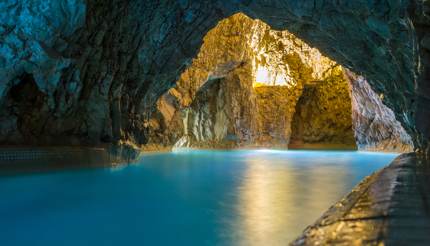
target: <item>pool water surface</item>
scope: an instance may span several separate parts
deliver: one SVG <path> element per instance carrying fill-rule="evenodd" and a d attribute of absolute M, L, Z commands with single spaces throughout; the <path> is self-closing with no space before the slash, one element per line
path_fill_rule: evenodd
<path fill-rule="evenodd" d="M 398 154 L 338 151 L 298 151 L 246 150 L 240 151 L 195 151 L 145 155 L 138 164 L 111 168 L 88 169 L 9 176 L 0 176 L 0 244 L 4 246 L 13 245 L 221 245 L 285 245 L 297 237 L 307 225 L 311 224 L 334 203 L 345 195 L 366 176 L 389 164 Z"/>

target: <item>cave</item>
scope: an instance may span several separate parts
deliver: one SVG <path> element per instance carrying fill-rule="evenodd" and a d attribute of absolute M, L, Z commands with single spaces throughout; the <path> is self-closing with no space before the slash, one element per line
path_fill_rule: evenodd
<path fill-rule="evenodd" d="M 359 149 L 364 150 L 410 152 L 413 148 L 412 139 L 396 119 L 392 111 L 384 104 L 379 96 L 369 87 L 366 79 L 355 74 L 322 54 L 288 31 L 275 31 L 263 22 L 254 20 L 240 13 L 223 20 L 204 37 L 204 43 L 192 64 L 182 74 L 174 87 L 164 94 L 157 102 L 157 108 L 149 121 L 150 136 L 148 144 L 145 148 L 151 149 L 190 148 L 250 148 L 305 149 Z"/>
<path fill-rule="evenodd" d="M 136 0 L 5 0 L 0 3 L 0 204 L 1 245 L 135 244 L 168 245 L 427 245 L 430 241 L 429 179 L 430 133 L 430 2 L 426 0 L 382 1 L 345 1 L 295 0 L 275 1 L 245 0 L 208 1 Z"/>

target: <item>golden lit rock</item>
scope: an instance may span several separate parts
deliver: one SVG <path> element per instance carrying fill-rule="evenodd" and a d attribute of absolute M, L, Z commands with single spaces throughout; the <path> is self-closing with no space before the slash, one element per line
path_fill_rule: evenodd
<path fill-rule="evenodd" d="M 288 148 L 292 134 L 295 143 L 302 147 L 308 144 L 356 148 L 356 142 L 352 118 L 350 89 L 342 67 L 323 55 L 316 49 L 311 47 L 295 36 L 287 31 L 275 31 L 261 21 L 252 19 L 240 13 L 223 20 L 204 37 L 204 42 L 199 53 L 192 63 L 182 74 L 174 87 L 159 99 L 156 112 L 151 116 L 158 124 L 151 123 L 149 143 L 154 145 L 203 148 L 270 147 Z"/>

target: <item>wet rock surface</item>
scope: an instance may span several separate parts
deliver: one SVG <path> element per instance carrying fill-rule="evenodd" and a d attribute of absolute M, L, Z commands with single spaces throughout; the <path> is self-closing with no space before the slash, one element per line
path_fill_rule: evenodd
<path fill-rule="evenodd" d="M 424 144 L 429 138 L 428 124 L 430 117 L 428 98 L 429 52 L 427 47 L 429 19 L 428 1 L 415 0 L 405 1 L 285 1 L 122 1 L 118 0 L 58 1 L 10 1 L 0 3 L 1 71 L 1 144 L 61 144 L 94 145 L 117 142 L 121 140 L 139 145 L 149 143 L 148 121 L 155 108 L 158 98 L 174 85 L 180 75 L 196 55 L 205 34 L 222 19 L 240 11 L 254 18 L 259 18 L 278 29 L 287 29 L 352 71 L 362 74 L 367 78 L 371 87 L 377 94 L 384 93 L 383 103 L 391 108 L 418 148 L 426 148 Z M 19 82 L 25 73 L 32 75 L 40 92 L 46 95 L 41 106 L 42 114 L 33 121 L 28 122 L 21 128 L 17 126 L 18 120 L 11 107 L 3 102 L 12 99 L 7 96 L 10 89 Z M 40 122 L 46 127 L 40 128 Z"/>
<path fill-rule="evenodd" d="M 308 227 L 298 239 L 290 245 L 324 245 L 328 244 L 347 245 L 379 245 L 383 244 L 392 245 L 426 245 L 430 239 L 430 212 L 429 208 L 430 180 L 429 163 L 415 154 L 403 154 L 387 167 L 363 180 L 350 194 L 334 205 L 314 224 Z"/>

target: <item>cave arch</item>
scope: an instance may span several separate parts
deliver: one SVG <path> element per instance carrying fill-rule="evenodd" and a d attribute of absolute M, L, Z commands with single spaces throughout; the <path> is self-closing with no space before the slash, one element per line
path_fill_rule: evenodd
<path fill-rule="evenodd" d="M 223 20 L 204 37 L 204 42 L 199 53 L 177 82 L 175 86 L 159 99 L 156 112 L 150 120 L 150 144 L 174 145 L 177 141 L 176 147 L 215 148 L 260 147 L 292 147 L 290 139 L 320 146 L 319 148 L 348 148 L 356 149 L 356 144 L 361 149 L 391 151 L 410 151 L 412 144 L 410 138 L 391 113 L 372 90 L 367 88 L 367 81 L 363 79 L 353 78 L 354 74 L 328 58 L 287 31 L 275 31 L 261 21 L 252 19 L 240 13 Z M 306 124 L 306 134 L 300 134 L 298 128 Z M 312 112 L 304 118 L 297 117 L 305 112 Z M 367 104 L 363 108 L 358 104 Z M 313 104 L 305 103 L 314 100 Z"/>
<path fill-rule="evenodd" d="M 102 137 L 112 133 L 112 122 L 121 122 L 120 136 L 121 142 L 147 143 L 146 129 L 151 112 L 154 108 L 157 98 L 170 88 L 197 53 L 204 35 L 221 20 L 238 12 L 242 12 L 251 17 L 260 19 L 277 29 L 287 29 L 312 45 L 347 68 L 364 75 L 375 92 L 384 94 L 384 103 L 392 109 L 397 118 L 412 137 L 418 148 L 424 148 L 430 136 L 427 129 L 430 116 L 427 100 L 430 90 L 428 86 L 429 62 L 428 29 L 429 19 L 428 2 L 420 0 L 400 1 L 317 1 L 311 0 L 297 1 L 293 0 L 283 1 L 172 1 L 168 0 L 159 2 L 134 0 L 130 1 L 75 0 L 70 2 L 49 0 L 41 13 L 36 4 L 26 5 L 24 1 L 9 1 L 0 7 L 2 13 L 14 20 L 12 25 L 8 18 L 0 18 L 5 45 L 14 47 L 24 40 L 30 44 L 19 48 L 39 59 L 31 59 L 8 52 L 2 54 L 0 61 L 8 63 L 0 70 L 6 80 L 3 84 L 8 84 L 25 69 L 37 75 L 38 85 L 48 85 L 46 105 L 50 104 L 48 115 L 56 115 L 55 119 L 46 116 L 47 123 L 57 130 L 56 134 L 47 129 L 39 134 L 53 136 L 48 144 L 56 144 L 56 135 L 64 136 L 61 128 L 65 120 L 80 114 L 79 121 L 68 120 L 67 129 L 78 139 L 74 142 L 100 144 Z M 33 18 L 34 29 L 45 31 L 38 33 L 25 30 L 26 20 Z M 113 116 L 108 112 L 116 105 L 120 105 L 119 113 Z M 15 18 L 29 8 L 27 19 Z M 3 123 L 10 123 L 5 116 Z M 44 48 L 40 48 L 41 41 Z"/>

